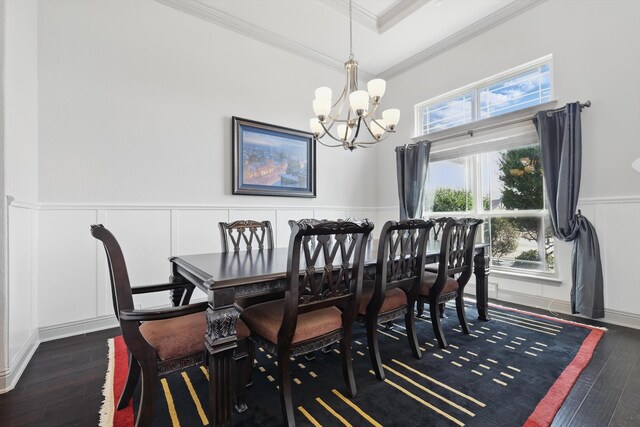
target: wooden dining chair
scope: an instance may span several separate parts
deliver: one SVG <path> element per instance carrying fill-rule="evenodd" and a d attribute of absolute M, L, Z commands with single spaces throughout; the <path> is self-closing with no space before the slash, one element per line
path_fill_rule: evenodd
<path fill-rule="evenodd" d="M 441 327 L 440 311 L 444 309 L 446 301 L 455 299 L 458 318 L 463 332 L 469 334 L 464 305 L 464 289 L 472 274 L 476 229 L 483 221 L 478 219 L 466 218 L 458 219 L 448 218 L 442 231 L 439 259 L 437 272 L 425 271 L 424 277 L 420 287 L 420 295 L 418 299 L 418 317 L 422 316 L 425 301 L 429 303 L 430 316 L 435 335 L 441 349 L 448 346 Z"/>
<path fill-rule="evenodd" d="M 169 283 L 131 287 L 124 257 L 120 246 L 113 234 L 102 225 L 91 225 L 91 235 L 104 244 L 110 277 L 114 312 L 119 322 L 122 335 L 129 352 L 129 369 L 126 382 L 117 405 L 118 410 L 125 408 L 130 402 L 141 374 L 142 378 L 141 398 L 135 426 L 148 426 L 152 424 L 159 375 L 164 375 L 191 366 L 205 363 L 208 353 L 205 349 L 205 335 L 207 326 L 204 312 L 208 306 L 207 302 L 165 308 L 149 309 L 134 309 L 133 295 L 164 291 L 180 290 L 194 285 L 185 281 L 173 281 Z M 239 345 L 233 358 L 243 364 L 248 357 L 247 346 L 249 331 L 245 324 L 238 320 L 236 327 Z M 246 407 L 246 369 L 237 371 L 245 374 L 237 374 L 235 383 L 236 408 L 241 410 Z"/>
<path fill-rule="evenodd" d="M 242 250 L 251 251 L 255 246 L 258 250 L 265 249 L 273 249 L 273 234 L 271 221 L 239 220 L 230 223 L 224 222 L 219 222 L 219 229 L 221 234 L 222 248 L 222 252 L 236 252 Z"/>
<path fill-rule="evenodd" d="M 429 231 L 435 222 L 418 219 L 409 219 L 400 222 L 388 221 L 382 228 L 378 244 L 375 282 L 369 284 L 374 286 L 365 287 L 359 306 L 358 319 L 366 324 L 369 354 L 377 378 L 381 381 L 385 379 L 378 342 L 378 324 L 390 322 L 404 316 L 406 333 L 412 353 L 418 359 L 422 358 L 415 329 L 413 308 L 418 298 L 420 285 L 425 272 L 425 261 L 426 241 Z"/>
<path fill-rule="evenodd" d="M 284 299 L 255 305 L 247 308 L 240 315 L 250 329 L 252 340 L 269 352 L 277 356 L 281 399 L 284 423 L 290 426 L 295 425 L 290 376 L 290 357 L 305 354 L 339 341 L 343 375 L 350 395 L 356 397 L 356 386 L 352 366 L 351 349 L 352 327 L 357 311 L 363 279 L 363 268 L 367 237 L 373 228 L 373 224 L 366 222 L 358 224 L 352 222 L 334 221 L 301 220 L 294 224 L 289 243 L 285 295 Z M 312 245 L 312 237 L 317 241 Z"/>

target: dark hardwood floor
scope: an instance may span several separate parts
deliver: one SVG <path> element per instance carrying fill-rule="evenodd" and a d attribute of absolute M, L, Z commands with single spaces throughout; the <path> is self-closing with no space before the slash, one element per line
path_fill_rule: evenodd
<path fill-rule="evenodd" d="M 0 396 L 0 426 L 97 426 L 102 398 L 102 390 L 107 362 L 107 338 L 120 334 L 118 328 L 42 343 L 29 364 L 15 389 Z M 560 317 L 609 328 L 596 350 L 593 358 L 581 376 L 554 420 L 553 426 L 634 426 L 640 426 L 640 331 L 569 316 L 561 315 Z M 546 311 L 497 302 L 502 304 L 546 314 Z"/>

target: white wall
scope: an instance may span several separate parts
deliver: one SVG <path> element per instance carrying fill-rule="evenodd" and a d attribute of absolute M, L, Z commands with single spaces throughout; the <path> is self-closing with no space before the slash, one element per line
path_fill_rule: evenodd
<path fill-rule="evenodd" d="M 122 243 L 133 284 L 167 281 L 169 271 L 168 256 L 220 249 L 217 222 L 245 218 L 272 220 L 277 245 L 286 247 L 289 228 L 286 220 L 311 216 L 326 218 L 367 216 L 375 221 L 375 150 L 346 151 L 317 146 L 317 199 L 231 196 L 231 115 L 301 129 L 308 127 L 314 88 L 325 84 L 337 88 L 345 83 L 342 74 L 152 1 L 39 1 L 38 38 L 39 108 L 39 186 L 40 218 L 38 259 L 40 332 L 43 339 L 99 328 L 113 322 L 108 276 L 103 251 L 89 235 L 89 224 L 104 223 Z M 145 306 L 169 303 L 166 294 L 141 300 Z"/>
<path fill-rule="evenodd" d="M 315 87 L 325 84 L 338 88 L 344 83 L 342 74 L 152 1 L 81 2 L 80 1 L 40 1 L 39 39 L 40 103 L 40 203 L 200 204 L 253 206 L 259 204 L 314 206 L 321 205 L 374 205 L 375 196 L 351 183 L 356 175 L 359 182 L 373 184 L 374 174 L 367 161 L 376 158 L 372 149 L 350 153 L 318 147 L 318 199 L 259 198 L 231 195 L 231 115 L 305 130 L 312 115 L 311 101 Z"/>
<path fill-rule="evenodd" d="M 636 127 L 640 109 L 638 98 L 640 94 L 640 57 L 637 53 L 640 46 L 640 2 L 626 1 L 588 1 L 550 0 L 497 27 L 410 70 L 390 81 L 387 102 L 399 105 L 405 118 L 413 112 L 415 104 L 549 54 L 553 54 L 555 95 L 559 105 L 569 102 L 591 100 L 594 105 L 583 112 L 583 168 L 580 206 L 599 232 L 605 273 L 605 303 L 608 319 L 640 325 L 640 306 L 634 301 L 640 301 L 640 276 L 629 273 L 628 268 L 640 258 L 640 245 L 637 238 L 627 236 L 640 236 L 640 175 L 629 166 L 633 159 L 640 157 L 640 143 Z M 538 281 L 510 280 L 493 276 L 490 282 L 498 284 L 498 298 L 545 306 L 553 300 L 552 309 L 567 310 L 571 277 L 569 244 L 559 243 L 557 247 L 561 284 L 542 284 Z M 378 170 L 379 206 L 397 206 L 395 166 L 389 159 L 393 153 L 393 147 L 381 146 L 378 152 Z M 415 135 L 412 127 L 402 126 L 399 131 L 407 142 Z"/>
<path fill-rule="evenodd" d="M 38 61 L 37 26 L 38 13 L 36 0 L 16 1 L 11 0 L 4 2 L 4 151 L 4 194 L 21 201 L 19 204 L 10 204 L 7 208 L 7 240 L 3 239 L 8 248 L 8 254 L 3 263 L 6 267 L 6 280 L 3 284 L 5 305 L 2 322 L 8 326 L 6 334 L 0 342 L 3 350 L 0 367 L 0 390 L 13 387 L 30 356 L 37 346 L 36 274 L 37 211 L 32 208 L 37 200 L 38 154 L 38 120 L 37 65 Z"/>

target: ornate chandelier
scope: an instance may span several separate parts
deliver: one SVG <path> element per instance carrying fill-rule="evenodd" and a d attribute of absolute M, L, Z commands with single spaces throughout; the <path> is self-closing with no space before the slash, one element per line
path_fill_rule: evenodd
<path fill-rule="evenodd" d="M 336 102 L 332 105 L 332 90 L 328 87 L 321 87 L 316 89 L 313 107 L 315 118 L 310 119 L 310 126 L 316 140 L 323 145 L 330 147 L 341 147 L 351 151 L 359 147 L 367 148 L 387 138 L 389 134 L 394 133 L 400 116 L 400 109 L 388 109 L 383 111 L 381 119 L 373 117 L 379 107 L 386 88 L 386 82 L 382 79 L 374 79 L 368 82 L 366 90 L 358 90 L 358 62 L 354 60 L 352 44 L 352 0 L 349 0 L 350 59 L 345 63 L 346 83 L 341 95 Z M 327 144 L 319 140 L 327 135 L 339 144 Z M 357 140 L 364 134 L 363 127 L 368 131 L 367 140 Z M 333 126 L 335 134 L 331 133 Z"/>

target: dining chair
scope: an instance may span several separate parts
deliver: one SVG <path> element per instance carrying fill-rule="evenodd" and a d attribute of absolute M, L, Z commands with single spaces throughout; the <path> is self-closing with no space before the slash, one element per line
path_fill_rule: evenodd
<path fill-rule="evenodd" d="M 164 291 L 181 290 L 193 285 L 185 281 L 175 280 L 169 283 L 131 287 L 123 252 L 117 240 L 107 228 L 100 224 L 91 226 L 91 233 L 93 237 L 102 242 L 105 249 L 110 278 L 114 311 L 120 325 L 121 333 L 129 353 L 129 370 L 125 384 L 117 405 L 118 410 L 125 408 L 130 402 L 141 374 L 142 378 L 141 396 L 139 408 L 135 423 L 135 427 L 148 426 L 152 424 L 158 384 L 158 377 L 191 366 L 205 363 L 208 353 L 205 349 L 206 320 L 204 312 L 209 304 L 205 302 L 164 308 L 148 309 L 134 309 L 133 295 Z M 238 344 L 234 357 L 238 364 L 246 362 L 249 331 L 245 324 L 239 320 L 236 324 Z M 246 369 L 238 369 L 234 385 L 237 410 L 246 409 Z"/>
<path fill-rule="evenodd" d="M 279 388 L 285 425 L 294 426 L 295 422 L 291 392 L 290 357 L 309 353 L 339 341 L 343 375 L 350 397 L 356 397 L 356 387 L 351 358 L 352 325 L 357 313 L 362 284 L 366 240 L 374 225 L 368 222 L 357 223 L 342 221 L 302 220 L 294 223 L 289 243 L 285 292 L 285 299 L 249 306 L 240 315 L 251 331 L 251 339 L 267 351 L 277 356 L 279 376 Z M 315 236 L 315 245 L 311 242 Z"/>
<path fill-rule="evenodd" d="M 408 219 L 398 222 L 389 220 L 382 228 L 378 244 L 375 282 L 364 288 L 358 311 L 358 319 L 366 324 L 369 354 L 377 378 L 381 381 L 385 379 L 385 374 L 382 366 L 378 341 L 378 324 L 390 322 L 404 316 L 406 333 L 412 353 L 417 360 L 422 357 L 416 334 L 413 308 L 419 296 L 419 289 L 424 273 L 426 242 L 429 231 L 435 222 L 418 219 Z"/>
<path fill-rule="evenodd" d="M 224 222 L 219 222 L 219 228 L 221 236 L 223 252 L 236 252 L 242 250 L 251 251 L 254 247 L 254 242 L 258 250 L 265 249 L 273 249 L 273 234 L 271 221 L 239 220 L 230 223 Z"/>
<path fill-rule="evenodd" d="M 455 299 L 458 318 L 463 332 L 469 334 L 464 305 L 464 288 L 468 282 L 472 272 L 476 230 L 478 225 L 482 223 L 481 219 L 465 218 L 460 219 L 448 218 L 442 231 L 439 259 L 437 272 L 425 271 L 418 298 L 418 317 L 422 316 L 425 301 L 429 303 L 430 316 L 435 335 L 440 347 L 444 349 L 448 346 L 441 327 L 440 311 L 444 309 L 446 301 Z"/>

